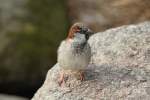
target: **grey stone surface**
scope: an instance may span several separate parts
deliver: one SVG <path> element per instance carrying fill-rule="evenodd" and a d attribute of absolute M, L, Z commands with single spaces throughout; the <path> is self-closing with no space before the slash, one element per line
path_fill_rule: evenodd
<path fill-rule="evenodd" d="M 146 22 L 136 25 L 124 26 L 108 30 L 104 32 L 100 32 L 90 37 L 89 43 L 91 47 L 92 51 L 92 56 L 91 63 L 85 71 L 85 76 L 86 80 L 82 82 L 78 80 L 71 74 L 66 80 L 66 82 L 61 88 L 58 84 L 59 73 L 61 69 L 57 64 L 51 69 L 49 70 L 45 81 L 43 85 L 37 92 L 31 100 L 149 100 L 150 96 L 150 22 Z"/>

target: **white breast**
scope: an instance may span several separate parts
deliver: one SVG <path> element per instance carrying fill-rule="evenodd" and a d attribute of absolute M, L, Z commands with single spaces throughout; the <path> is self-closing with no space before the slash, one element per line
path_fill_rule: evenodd
<path fill-rule="evenodd" d="M 86 45 L 83 50 L 82 53 L 78 53 L 80 54 L 73 52 L 74 50 L 72 49 L 75 49 L 71 47 L 71 42 L 73 41 L 62 41 L 58 50 L 58 57 L 57 59 L 59 66 L 63 68 L 63 69 L 70 70 L 84 70 L 88 65 L 90 61 L 91 53 L 91 52 L 89 44 Z"/>

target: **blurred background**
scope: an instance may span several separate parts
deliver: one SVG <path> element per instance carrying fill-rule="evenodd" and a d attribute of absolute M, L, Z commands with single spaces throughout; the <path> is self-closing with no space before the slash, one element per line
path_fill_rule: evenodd
<path fill-rule="evenodd" d="M 133 24 L 141 22 L 150 20 L 150 0 L 0 0 L 0 99 L 5 96 L 11 95 L 20 96 L 28 98 L 31 98 L 44 81 L 47 72 L 56 62 L 57 57 L 56 52 L 57 54 L 57 48 L 61 40 L 65 39 L 70 25 L 76 22 L 82 22 L 87 25 L 95 32 L 103 31 L 110 28 L 117 27 L 122 25 Z M 6 93 L 8 95 L 2 95 Z"/>

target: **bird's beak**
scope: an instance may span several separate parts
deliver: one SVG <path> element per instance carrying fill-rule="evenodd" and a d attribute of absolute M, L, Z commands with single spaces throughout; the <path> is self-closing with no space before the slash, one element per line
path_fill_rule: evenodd
<path fill-rule="evenodd" d="M 88 29 L 87 34 L 91 35 L 95 33 L 91 30 L 89 29 Z"/>

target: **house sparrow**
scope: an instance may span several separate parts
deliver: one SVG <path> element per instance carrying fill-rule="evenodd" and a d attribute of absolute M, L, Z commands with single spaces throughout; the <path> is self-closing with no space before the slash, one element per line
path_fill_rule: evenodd
<path fill-rule="evenodd" d="M 81 23 L 76 23 L 70 28 L 69 33 L 67 39 L 63 40 L 60 45 L 58 49 L 58 55 L 57 60 L 59 65 L 63 70 L 63 72 L 61 72 L 59 83 L 61 85 L 64 81 L 64 77 L 65 71 L 70 70 L 71 72 L 75 72 L 79 73 L 80 79 L 80 80 L 84 80 L 84 76 L 83 72 L 88 65 L 90 61 L 91 56 L 91 52 L 90 47 L 87 41 L 89 38 L 90 34 L 94 33 L 88 28 L 88 27 Z"/>

